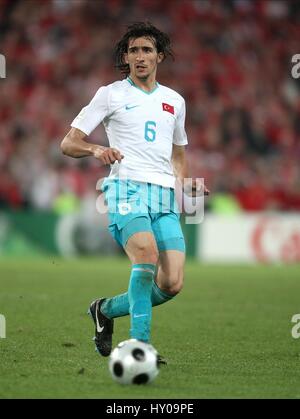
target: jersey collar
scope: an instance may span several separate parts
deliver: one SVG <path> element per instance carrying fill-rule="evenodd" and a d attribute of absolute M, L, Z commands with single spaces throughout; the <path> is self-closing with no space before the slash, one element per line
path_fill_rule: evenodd
<path fill-rule="evenodd" d="M 130 77 L 128 76 L 126 79 L 131 85 L 144 93 L 148 95 L 152 94 L 154 92 L 158 89 L 159 85 L 159 84 L 157 81 L 156 84 L 155 88 L 151 91 L 149 92 L 144 90 L 136 85 Z"/>

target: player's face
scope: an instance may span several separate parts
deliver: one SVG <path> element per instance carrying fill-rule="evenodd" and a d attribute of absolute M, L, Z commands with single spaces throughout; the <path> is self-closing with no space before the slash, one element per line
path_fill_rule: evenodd
<path fill-rule="evenodd" d="M 146 79 L 152 74 L 156 75 L 157 64 L 161 62 L 163 58 L 163 53 L 158 53 L 154 43 L 151 39 L 143 37 L 135 39 L 129 40 L 128 48 L 128 52 L 124 56 L 125 62 L 129 64 L 130 70 L 130 75 L 136 77 L 140 79 Z"/>

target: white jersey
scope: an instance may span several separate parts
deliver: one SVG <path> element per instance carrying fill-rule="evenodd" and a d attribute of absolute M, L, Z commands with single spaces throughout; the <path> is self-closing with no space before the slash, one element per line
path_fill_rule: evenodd
<path fill-rule="evenodd" d="M 138 181 L 152 183 L 168 187 L 174 188 L 175 180 L 171 160 L 173 144 L 183 146 L 187 144 L 187 138 L 184 126 L 185 120 L 185 101 L 178 93 L 171 89 L 157 83 L 156 88 L 150 93 L 144 91 L 135 85 L 129 77 L 100 88 L 90 103 L 85 107 L 81 111 L 71 124 L 72 127 L 79 129 L 88 136 L 102 121 L 106 131 L 110 146 L 119 150 L 124 156 L 121 163 L 115 162 L 111 167 L 109 178 L 125 178 Z"/>

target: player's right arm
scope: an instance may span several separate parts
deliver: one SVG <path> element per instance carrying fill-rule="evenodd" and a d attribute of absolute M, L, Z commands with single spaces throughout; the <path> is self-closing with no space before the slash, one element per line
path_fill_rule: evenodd
<path fill-rule="evenodd" d="M 109 97 L 109 89 L 106 85 L 97 90 L 97 92 L 89 104 L 85 107 L 84 107 L 71 124 L 71 129 L 61 143 L 61 149 L 64 154 L 74 158 L 78 158 L 88 156 L 93 156 L 104 164 L 113 164 L 116 160 L 120 163 L 123 157 L 119 150 L 89 143 L 86 139 L 97 126 L 110 114 Z"/>
<path fill-rule="evenodd" d="M 112 164 L 116 161 L 120 162 L 124 156 L 117 150 L 113 148 L 107 147 L 102 146 L 90 143 L 85 140 L 87 135 L 79 129 L 72 127 L 61 143 L 61 149 L 64 154 L 71 157 L 75 158 L 79 158 L 88 156 L 92 156 L 106 165 Z"/>

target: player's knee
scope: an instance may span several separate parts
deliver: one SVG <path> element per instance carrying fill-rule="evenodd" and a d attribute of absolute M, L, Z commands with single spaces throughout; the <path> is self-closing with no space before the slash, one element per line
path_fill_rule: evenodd
<path fill-rule="evenodd" d="M 140 245 L 137 247 L 135 256 L 136 262 L 134 263 L 145 263 L 157 265 L 159 255 L 157 249 L 156 250 L 154 246 L 143 244 L 145 245 Z"/>
<path fill-rule="evenodd" d="M 183 287 L 183 275 L 181 274 L 176 273 L 174 274 L 170 274 L 167 282 L 163 284 L 162 289 L 164 291 L 171 295 L 174 295 L 179 294 Z"/>
<path fill-rule="evenodd" d="M 181 291 L 183 287 L 183 283 L 179 283 L 179 282 L 174 284 L 169 287 L 168 293 L 172 295 L 176 295 L 181 292 Z"/>

